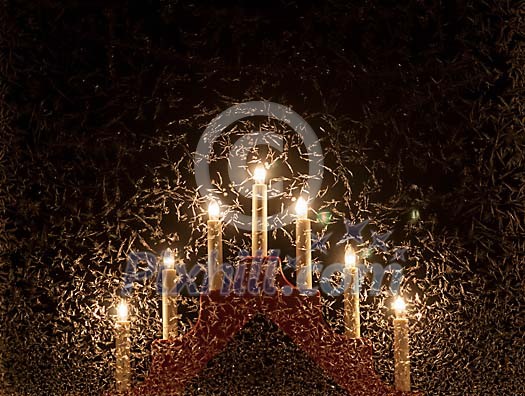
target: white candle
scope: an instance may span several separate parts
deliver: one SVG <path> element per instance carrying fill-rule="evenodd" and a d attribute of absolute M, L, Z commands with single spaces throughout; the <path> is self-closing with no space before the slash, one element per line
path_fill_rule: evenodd
<path fill-rule="evenodd" d="M 397 297 L 393 305 L 396 316 L 394 320 L 394 348 L 395 370 L 395 384 L 396 390 L 407 392 L 410 391 L 410 369 L 409 346 L 409 335 L 408 320 L 405 316 L 405 302 L 401 297 Z"/>
<path fill-rule="evenodd" d="M 163 255 L 163 261 L 164 267 L 162 271 L 162 311 L 163 333 L 163 339 L 168 339 L 177 336 L 177 301 L 174 288 L 176 276 L 176 270 L 174 269 L 175 261 L 175 257 L 171 249 L 167 248 Z"/>
<path fill-rule="evenodd" d="M 129 390 L 131 382 L 131 372 L 129 356 L 130 354 L 130 323 L 128 320 L 128 305 L 123 299 L 117 307 L 116 336 L 116 366 L 115 370 L 116 390 L 120 393 L 124 393 Z"/>
<path fill-rule="evenodd" d="M 260 251 L 262 256 L 266 255 L 268 250 L 267 243 L 267 186 L 265 182 L 266 175 L 266 171 L 263 165 L 260 165 L 255 169 L 253 178 L 254 182 L 252 190 L 252 256 L 257 256 L 257 252 Z"/>
<path fill-rule="evenodd" d="M 345 250 L 345 265 L 346 277 L 349 282 L 348 286 L 344 292 L 344 311 L 345 333 L 348 338 L 360 338 L 360 318 L 359 285 L 359 275 L 357 265 L 357 257 L 350 243 Z"/>
<path fill-rule="evenodd" d="M 221 268 L 223 261 L 222 236 L 222 224 L 220 220 L 220 206 L 218 202 L 211 201 L 208 208 L 209 218 L 207 223 L 208 235 L 208 274 L 209 290 L 220 290 L 222 282 L 222 273 Z"/>
<path fill-rule="evenodd" d="M 311 228 L 310 221 L 308 218 L 308 204 L 301 196 L 297 201 L 295 207 L 297 216 L 296 225 L 296 285 L 299 290 L 311 289 L 312 287 L 311 252 Z"/>

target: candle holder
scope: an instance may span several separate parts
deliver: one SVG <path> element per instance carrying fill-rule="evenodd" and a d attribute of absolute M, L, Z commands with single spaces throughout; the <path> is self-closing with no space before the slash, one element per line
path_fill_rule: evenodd
<path fill-rule="evenodd" d="M 397 305 L 394 323 L 395 365 L 396 374 L 395 388 L 383 383 L 373 369 L 372 342 L 360 336 L 359 278 L 356 255 L 350 244 L 346 248 L 344 277 L 348 280 L 344 298 L 345 314 L 345 334 L 339 334 L 332 330 L 323 317 L 320 293 L 312 287 L 311 242 L 311 224 L 309 219 L 307 201 L 301 197 L 296 202 L 296 285 L 292 285 L 284 275 L 279 257 L 271 252 L 268 257 L 267 226 L 267 198 L 266 169 L 260 165 L 254 170 L 252 196 L 252 256 L 240 258 L 232 274 L 225 267 L 222 271 L 222 228 L 219 203 L 213 200 L 208 207 L 208 270 L 209 292 L 201 295 L 199 317 L 192 330 L 182 335 L 177 335 L 176 318 L 176 301 L 172 295 L 176 275 L 174 267 L 175 259 L 170 249 L 164 253 L 163 286 L 163 338 L 152 343 L 152 359 L 149 372 L 144 382 L 132 389 L 129 361 L 129 323 L 126 318 L 117 322 L 117 363 L 116 368 L 117 392 L 138 396 L 171 395 L 183 394 L 189 382 L 203 370 L 211 359 L 222 351 L 234 335 L 256 316 L 262 316 L 272 322 L 290 338 L 298 348 L 320 367 L 335 383 L 350 394 L 374 396 L 395 396 L 408 395 L 410 391 L 410 369 L 408 351 L 408 322 Z"/>

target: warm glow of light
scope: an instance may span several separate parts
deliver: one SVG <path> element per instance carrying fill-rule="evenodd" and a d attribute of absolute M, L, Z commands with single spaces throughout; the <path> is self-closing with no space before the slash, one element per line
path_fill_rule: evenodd
<path fill-rule="evenodd" d="M 350 244 L 348 244 L 345 250 L 345 265 L 348 267 L 356 267 L 357 257 L 354 250 Z"/>
<path fill-rule="evenodd" d="M 208 212 L 210 220 L 218 220 L 220 215 L 220 206 L 218 202 L 214 200 L 212 200 L 209 204 L 208 208 Z"/>
<path fill-rule="evenodd" d="M 255 168 L 253 176 L 254 181 L 258 184 L 263 184 L 265 183 L 266 175 L 266 170 L 264 166 L 265 165 L 259 165 Z"/>
<path fill-rule="evenodd" d="M 299 197 L 297 201 L 295 207 L 296 212 L 297 216 L 301 218 L 305 218 L 307 217 L 308 207 L 306 200 L 302 197 Z"/>
<path fill-rule="evenodd" d="M 172 250 L 169 248 L 168 248 L 164 251 L 163 256 L 163 263 L 165 268 L 172 269 L 174 268 L 175 260 L 174 254 Z"/>
<path fill-rule="evenodd" d="M 125 300 L 121 300 L 117 308 L 117 317 L 119 322 L 126 322 L 128 319 L 128 305 L 126 301 Z"/>
<path fill-rule="evenodd" d="M 396 317 L 400 317 L 404 315 L 406 309 L 406 305 L 404 300 L 402 297 L 398 296 L 394 301 L 393 306 L 393 308 L 396 313 Z"/>

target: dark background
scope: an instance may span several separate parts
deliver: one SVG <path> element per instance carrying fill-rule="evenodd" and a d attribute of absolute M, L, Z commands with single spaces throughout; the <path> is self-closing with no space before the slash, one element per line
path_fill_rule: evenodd
<path fill-rule="evenodd" d="M 332 247 L 343 234 L 342 217 L 357 221 L 372 219 L 364 240 L 371 241 L 371 231 L 394 230 L 389 246 L 408 247 L 402 291 L 410 302 L 413 384 L 430 395 L 519 395 L 525 392 L 524 155 L 524 46 L 525 12 L 517 1 L 278 1 L 229 3 L 160 1 L 123 2 L 73 1 L 66 3 L 52 0 L 36 2 L 3 1 L 0 15 L 1 47 L 0 114 L 1 152 L 0 375 L 4 394 L 54 395 L 95 394 L 112 385 L 113 307 L 120 293 L 127 255 L 132 251 L 159 253 L 170 245 L 184 251 L 187 263 L 205 263 L 203 201 L 196 196 L 191 155 L 208 122 L 234 103 L 266 99 L 289 106 L 306 119 L 321 138 L 327 168 L 324 193 L 314 204 L 333 213 L 331 248 L 328 256 L 316 255 L 318 261 L 333 262 L 342 253 Z M 133 319 L 133 364 L 138 379 L 148 370 L 150 341 L 161 336 L 159 300 L 153 281 L 137 284 L 130 297 Z M 393 381 L 390 297 L 386 285 L 378 297 L 363 296 L 363 334 L 374 342 L 376 369 L 385 381 Z M 324 298 L 327 319 L 340 330 L 340 299 Z M 182 300 L 183 332 L 192 324 L 197 310 L 195 299 Z M 228 253 L 249 244 L 249 237 L 228 228 Z M 379 253 L 371 259 L 387 264 L 391 253 Z M 278 123 L 267 122 L 267 128 L 279 130 Z M 422 217 L 410 222 L 416 208 Z M 239 128 L 252 131 L 250 123 Z"/>

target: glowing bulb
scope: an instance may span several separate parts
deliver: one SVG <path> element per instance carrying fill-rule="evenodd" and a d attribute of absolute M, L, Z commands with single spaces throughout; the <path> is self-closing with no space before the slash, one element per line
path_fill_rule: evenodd
<path fill-rule="evenodd" d="M 330 212 L 324 211 L 323 212 L 319 212 L 317 216 L 317 221 L 325 225 L 329 224 L 331 222 L 331 218 L 332 216 Z"/>
<path fill-rule="evenodd" d="M 117 313 L 118 321 L 121 322 L 126 322 L 128 319 L 128 305 L 126 301 L 125 300 L 121 300 L 117 308 Z"/>
<path fill-rule="evenodd" d="M 169 248 L 168 248 L 164 251 L 163 256 L 163 263 L 165 268 L 169 269 L 173 269 L 174 267 L 175 259 L 173 251 Z"/>
<path fill-rule="evenodd" d="M 218 219 L 220 215 L 220 207 L 219 203 L 214 200 L 210 202 L 208 208 L 208 212 L 210 220 L 218 220 Z"/>
<path fill-rule="evenodd" d="M 350 244 L 346 246 L 345 253 L 345 265 L 348 267 L 356 267 L 357 257 L 351 245 Z"/>
<path fill-rule="evenodd" d="M 253 176 L 254 181 L 258 184 L 263 184 L 265 183 L 266 175 L 266 170 L 264 166 L 263 165 L 259 165 L 255 168 Z"/>
<path fill-rule="evenodd" d="M 300 197 L 297 201 L 295 207 L 296 213 L 298 217 L 305 218 L 307 217 L 307 213 L 308 209 L 307 203 L 304 198 Z"/>
<path fill-rule="evenodd" d="M 406 305 L 403 298 L 399 296 L 394 300 L 393 307 L 393 308 L 396 313 L 396 317 L 400 317 L 404 315 L 406 307 Z"/>
<path fill-rule="evenodd" d="M 420 218 L 420 213 L 418 209 L 412 209 L 410 213 L 410 221 L 413 222 L 417 222 Z"/>

